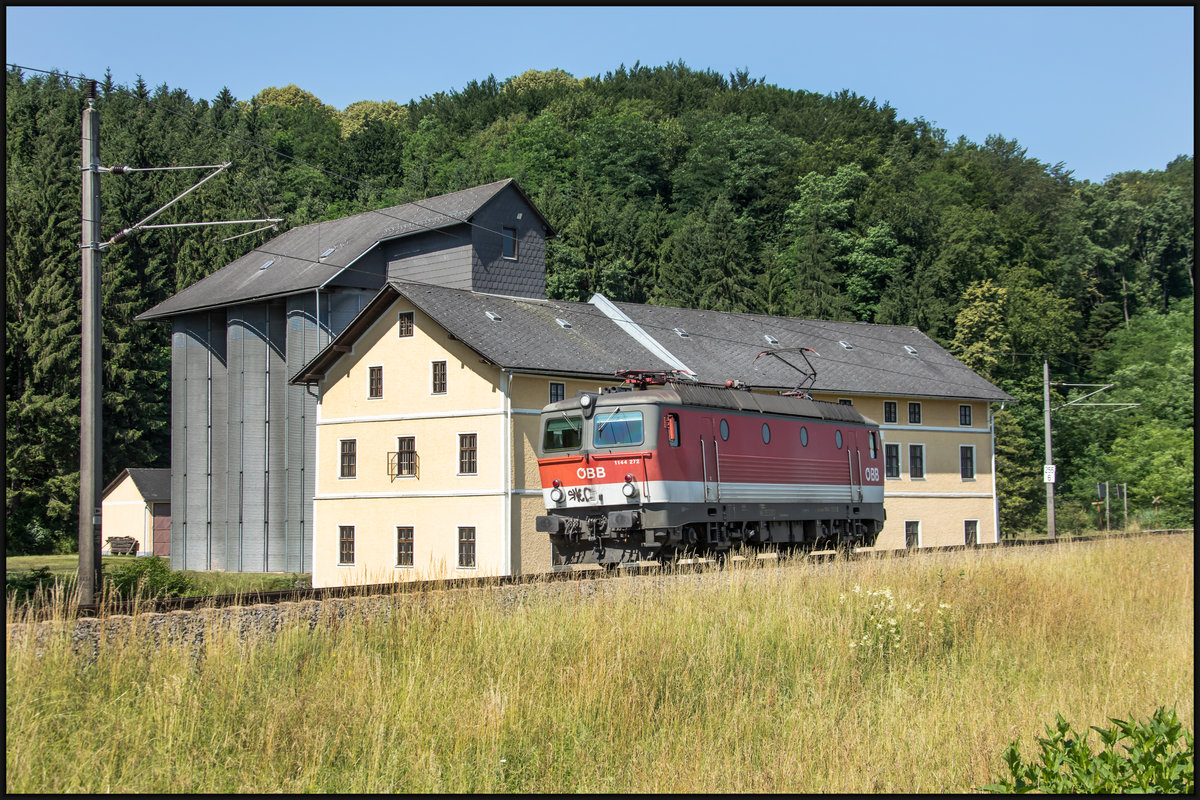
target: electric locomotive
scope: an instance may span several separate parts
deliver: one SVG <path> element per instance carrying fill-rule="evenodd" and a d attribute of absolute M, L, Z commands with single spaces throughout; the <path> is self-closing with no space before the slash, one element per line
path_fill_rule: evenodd
<path fill-rule="evenodd" d="M 807 396 L 757 394 L 730 384 L 724 387 L 648 378 L 635 372 L 624 385 L 548 404 L 541 413 L 538 464 L 547 514 L 537 517 L 535 530 L 549 534 L 556 568 L 585 564 L 615 565 L 648 560 L 666 561 L 689 554 L 721 558 L 735 546 L 801 548 L 873 546 L 884 522 L 881 438 L 878 425 L 848 405 L 813 400 Z"/>

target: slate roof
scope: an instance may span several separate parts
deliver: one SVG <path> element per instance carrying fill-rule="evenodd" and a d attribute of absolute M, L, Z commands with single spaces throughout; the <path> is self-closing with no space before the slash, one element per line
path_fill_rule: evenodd
<path fill-rule="evenodd" d="M 918 330 L 908 327 L 811 320 L 621 303 L 617 307 L 694 372 L 700 382 L 719 385 L 733 378 L 760 389 L 793 389 L 803 376 L 777 356 L 757 355 L 771 348 L 808 347 L 816 351 L 807 355 L 818 376 L 810 391 L 835 393 L 915 396 L 1007 401 L 1012 397 L 983 379 Z M 616 325 L 601 309 L 591 303 L 513 298 L 391 279 L 352 323 L 292 379 L 296 384 L 320 379 L 353 341 L 401 295 L 473 350 L 500 367 L 527 372 L 609 378 L 619 369 L 668 370 L 673 368 Z M 782 353 L 783 359 L 806 368 L 799 353 Z M 685 339 L 674 332 L 675 327 L 688 332 Z M 779 342 L 774 346 L 763 337 L 769 334 Z M 846 341 L 853 349 L 844 349 L 838 341 Z"/>
<path fill-rule="evenodd" d="M 424 231 L 440 229 L 463 223 L 510 184 L 518 191 L 546 226 L 550 227 L 511 178 L 415 202 L 294 228 L 276 237 L 136 317 L 140 321 L 163 319 L 185 313 L 309 291 L 322 286 L 382 241 L 395 239 Z M 334 251 L 324 258 L 319 257 L 331 247 Z M 265 269 L 260 269 L 266 262 L 273 262 Z"/>
<path fill-rule="evenodd" d="M 102 491 L 102 498 L 110 493 L 121 481 L 127 475 L 132 479 L 136 488 L 145 500 L 151 502 L 171 502 L 171 470 L 167 468 L 126 468 Z"/>

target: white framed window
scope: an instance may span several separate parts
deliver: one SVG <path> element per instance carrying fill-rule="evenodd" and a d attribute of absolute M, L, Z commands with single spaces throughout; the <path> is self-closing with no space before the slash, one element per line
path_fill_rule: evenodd
<path fill-rule="evenodd" d="M 474 569 L 476 566 L 476 529 L 473 527 L 458 527 L 458 560 L 457 564 L 459 568 L 465 568 Z"/>
<path fill-rule="evenodd" d="M 415 436 L 398 436 L 394 468 L 391 473 L 396 477 L 418 477 L 419 460 L 415 445 Z"/>
<path fill-rule="evenodd" d="M 921 520 L 907 520 L 904 522 L 905 538 L 905 547 L 910 549 L 915 548 L 919 548 L 922 546 L 921 539 Z"/>
<path fill-rule="evenodd" d="M 343 439 L 339 441 L 339 453 L 340 457 L 339 466 L 339 479 L 352 479 L 356 478 L 356 468 L 357 452 L 356 439 Z"/>
<path fill-rule="evenodd" d="M 549 383 L 549 402 L 551 403 L 558 402 L 565 399 L 565 384 L 561 382 L 552 382 Z"/>
<path fill-rule="evenodd" d="M 458 475 L 478 475 L 478 442 L 476 433 L 459 433 L 458 438 Z"/>
<path fill-rule="evenodd" d="M 409 311 L 399 312 L 398 319 L 398 332 L 399 338 L 408 338 L 414 336 L 414 312 Z"/>
<path fill-rule="evenodd" d="M 968 404 L 961 404 L 959 407 L 959 425 L 962 427 L 970 427 L 972 424 L 972 406 Z"/>
<path fill-rule="evenodd" d="M 355 560 L 355 527 L 352 525 L 341 525 L 339 528 L 339 559 L 338 564 L 341 566 L 350 566 L 354 564 Z"/>
<path fill-rule="evenodd" d="M 901 475 L 901 454 L 900 445 L 895 443 L 885 443 L 884 447 L 885 455 L 885 478 L 892 479 L 900 479 Z"/>
<path fill-rule="evenodd" d="M 908 402 L 908 420 L 909 424 L 922 424 L 922 411 L 920 402 Z"/>
<path fill-rule="evenodd" d="M 396 566 L 400 568 L 412 568 L 414 563 L 414 528 L 411 526 L 396 526 L 397 545 L 396 556 Z"/>
<path fill-rule="evenodd" d="M 517 260 L 517 232 L 515 228 L 510 228 L 506 227 L 502 229 L 502 257 L 506 259 Z"/>
<path fill-rule="evenodd" d="M 431 361 L 431 394 L 436 395 L 447 394 L 447 363 L 445 360 Z"/>
<path fill-rule="evenodd" d="M 368 367 L 368 400 L 383 399 L 383 365 L 372 365 Z"/>
<path fill-rule="evenodd" d="M 909 476 L 910 480 L 924 480 L 926 475 L 925 450 L 925 444 L 909 444 Z"/>
<path fill-rule="evenodd" d="M 962 445 L 959 447 L 960 453 L 960 476 L 963 481 L 975 480 L 976 476 L 975 446 L 971 445 Z"/>
<path fill-rule="evenodd" d="M 964 520 L 964 545 L 968 547 L 973 547 L 979 544 L 979 520 L 975 519 Z"/>
<path fill-rule="evenodd" d="M 884 411 L 883 415 L 885 424 L 894 424 L 898 422 L 897 402 L 893 401 L 884 401 L 883 405 Z"/>

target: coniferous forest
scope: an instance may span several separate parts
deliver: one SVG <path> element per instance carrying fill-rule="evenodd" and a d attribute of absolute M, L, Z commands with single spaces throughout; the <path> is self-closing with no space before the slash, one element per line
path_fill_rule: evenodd
<path fill-rule="evenodd" d="M 1142 404 L 1130 409 L 1074 406 L 1054 412 L 1059 532 L 1096 527 L 1096 483 L 1127 483 L 1130 517 L 1144 527 L 1193 524 L 1193 417 L 1194 157 L 1184 153 L 1159 169 L 1115 173 L 1101 184 L 1075 180 L 1063 164 L 1040 164 L 1015 139 L 948 140 L 943 130 L 847 91 L 827 95 L 784 89 L 740 72 L 727 76 L 676 65 L 625 68 L 580 80 L 560 70 L 532 71 L 501 81 L 490 77 L 408 103 L 361 101 L 339 111 L 299 87 L 266 88 L 253 98 L 192 99 L 185 89 L 99 82 L 101 163 L 139 167 L 234 163 L 230 170 L 163 214 L 156 222 L 282 217 L 281 229 L 407 202 L 509 177 L 515 178 L 560 235 L 547 245 L 548 295 L 584 301 L 596 290 L 615 300 L 735 311 L 916 326 L 1019 401 L 995 416 L 1002 531 L 1044 530 L 1042 371 L 1048 357 L 1052 382 L 1117 384 L 1094 400 Z M 77 537 L 80 328 L 80 119 L 87 93 L 79 81 L 9 69 L 6 87 L 6 554 L 73 551 Z M 103 253 L 104 483 L 127 467 L 169 466 L 169 327 L 133 322 L 136 315 L 264 242 L 270 231 L 223 242 L 231 228 L 174 228 L 142 232 Z M 104 237 L 143 218 L 203 177 L 203 172 L 167 171 L 103 177 Z M 1055 407 L 1091 389 L 1054 388 Z"/>

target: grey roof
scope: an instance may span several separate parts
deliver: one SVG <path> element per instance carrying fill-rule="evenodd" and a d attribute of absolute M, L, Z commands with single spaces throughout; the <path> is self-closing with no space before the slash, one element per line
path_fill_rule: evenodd
<path fill-rule="evenodd" d="M 484 185 L 415 202 L 294 228 L 274 238 L 138 316 L 138 320 L 162 319 L 189 312 L 309 291 L 324 285 L 380 242 L 463 223 L 510 183 L 528 203 L 527 198 L 511 178 Z M 331 247 L 334 251 L 324 258 L 319 257 Z M 261 268 L 266 262 L 272 262 L 265 270 Z"/>
<path fill-rule="evenodd" d="M 770 348 L 810 347 L 818 354 L 806 354 L 818 374 L 811 391 L 836 393 L 944 397 L 987 400 L 1012 400 L 1010 396 L 983 379 L 918 330 L 910 327 L 834 322 L 621 303 L 617 307 L 694 372 L 701 383 L 719 384 L 736 379 L 756 388 L 793 389 L 803 376 L 777 356 L 757 356 Z M 665 371 L 673 368 L 620 328 L 598 306 L 588 303 L 510 298 L 436 286 L 391 280 L 343 332 L 293 378 L 296 383 L 319 379 L 353 342 L 398 296 L 403 296 L 492 364 L 520 371 L 610 378 L 619 369 Z M 803 367 L 805 363 L 798 353 L 784 353 L 782 358 Z M 778 340 L 774 346 L 764 338 L 768 333 Z M 673 329 L 684 329 L 689 336 L 682 338 Z M 846 341 L 853 349 L 844 349 L 838 341 Z"/>
<path fill-rule="evenodd" d="M 816 353 L 805 353 L 817 375 L 811 391 L 835 393 L 945 397 L 1001 401 L 1014 399 L 964 365 L 926 335 L 914 327 L 817 320 L 618 303 L 618 307 L 707 382 L 721 383 L 728 379 L 739 380 L 756 387 L 785 389 L 794 388 L 803 376 L 786 362 L 808 368 L 799 352 L 783 352 L 780 357 L 757 354 L 776 348 L 810 347 Z M 677 327 L 689 334 L 684 338 L 675 333 Z M 767 341 L 770 334 L 779 344 Z"/>
<path fill-rule="evenodd" d="M 136 488 L 145 500 L 155 502 L 169 502 L 171 498 L 171 470 L 167 468 L 126 468 L 103 490 L 102 497 L 107 496 L 121 481 L 124 476 L 128 475 L 133 481 Z"/>

